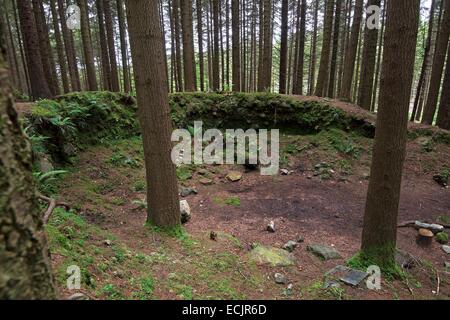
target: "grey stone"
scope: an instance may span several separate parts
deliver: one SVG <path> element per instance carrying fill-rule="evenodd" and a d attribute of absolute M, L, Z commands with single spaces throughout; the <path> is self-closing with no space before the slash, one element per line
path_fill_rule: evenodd
<path fill-rule="evenodd" d="M 399 250 L 397 250 L 395 256 L 396 263 L 405 269 L 410 269 L 414 266 L 415 262 L 415 260 L 409 253 Z"/>
<path fill-rule="evenodd" d="M 285 244 L 284 244 L 282 248 L 287 251 L 289 252 L 293 252 L 297 246 L 298 244 L 297 242 L 290 240 L 292 241 L 289 241 Z"/>
<path fill-rule="evenodd" d="M 345 276 L 340 278 L 340 280 L 346 284 L 357 287 L 369 274 L 365 272 L 358 270 L 351 269 Z"/>
<path fill-rule="evenodd" d="M 181 200 L 180 203 L 180 213 L 181 223 L 184 224 L 191 220 L 191 212 L 190 207 L 187 201 L 188 200 Z"/>
<path fill-rule="evenodd" d="M 194 188 L 182 187 L 180 191 L 180 195 L 183 197 L 188 197 L 186 196 L 198 194 L 198 191 Z"/>
<path fill-rule="evenodd" d="M 290 266 L 295 264 L 295 257 L 290 253 L 284 250 L 277 248 L 261 246 L 257 246 L 248 253 L 249 260 L 261 265 L 269 265 L 273 267 L 281 267 Z"/>
<path fill-rule="evenodd" d="M 444 262 L 444 267 L 446 268 L 450 268 L 450 262 Z"/>
<path fill-rule="evenodd" d="M 432 224 L 424 223 L 419 221 L 415 221 L 415 225 L 416 229 L 427 229 L 433 232 L 434 233 L 438 233 L 444 231 L 444 227 L 441 225 L 436 224 Z"/>
<path fill-rule="evenodd" d="M 276 273 L 274 276 L 275 282 L 278 284 L 285 284 L 286 282 L 286 277 L 283 275 L 279 273 Z"/>
<path fill-rule="evenodd" d="M 304 241 L 304 237 L 302 236 L 298 236 L 297 239 L 298 244 L 299 243 L 303 243 Z"/>
<path fill-rule="evenodd" d="M 271 232 L 272 233 L 276 232 L 275 231 L 275 226 L 274 221 L 270 221 L 267 227 L 267 231 Z"/>
<path fill-rule="evenodd" d="M 65 156 L 70 157 L 75 156 L 77 154 L 77 150 L 75 146 L 71 143 L 64 143 L 62 150 L 65 155 Z"/>
<path fill-rule="evenodd" d="M 323 289 L 338 288 L 341 286 L 339 282 L 335 280 L 329 280 L 325 281 L 323 285 Z"/>
<path fill-rule="evenodd" d="M 340 273 L 349 272 L 351 269 L 345 266 L 339 265 L 338 265 L 326 272 L 325 275 L 326 277 L 331 276 L 337 273 Z"/>
<path fill-rule="evenodd" d="M 108 246 L 111 246 L 112 244 L 111 240 L 108 239 L 104 241 L 104 244 Z"/>
<path fill-rule="evenodd" d="M 76 294 L 72 294 L 69 298 L 68 296 L 68 300 L 89 300 L 89 298 L 85 295 L 82 293 L 74 293 Z"/>
<path fill-rule="evenodd" d="M 52 163 L 47 157 L 43 156 L 38 159 L 38 163 L 39 171 L 43 173 L 47 173 L 53 171 L 54 169 L 54 167 Z"/>
<path fill-rule="evenodd" d="M 340 254 L 335 248 L 323 245 L 316 244 L 312 245 L 309 245 L 306 249 L 324 260 L 338 259 L 342 258 Z"/>
<path fill-rule="evenodd" d="M 446 245 L 443 245 L 442 248 L 443 249 L 445 253 L 450 254 L 450 246 Z"/>

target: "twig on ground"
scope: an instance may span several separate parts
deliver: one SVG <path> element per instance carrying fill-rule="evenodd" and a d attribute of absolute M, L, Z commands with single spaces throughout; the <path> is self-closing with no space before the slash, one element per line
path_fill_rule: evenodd
<path fill-rule="evenodd" d="M 47 209 L 44 214 L 43 220 L 44 224 L 47 224 L 51 216 L 51 215 L 56 207 L 63 207 L 67 210 L 70 210 L 70 205 L 65 202 L 55 200 L 55 199 L 47 197 L 41 194 L 38 194 L 38 199 L 48 203 L 49 205 Z"/>

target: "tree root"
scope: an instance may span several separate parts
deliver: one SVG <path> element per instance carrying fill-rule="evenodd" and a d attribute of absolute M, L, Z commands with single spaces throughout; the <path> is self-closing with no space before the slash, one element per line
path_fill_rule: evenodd
<path fill-rule="evenodd" d="M 67 210 L 71 209 L 70 205 L 65 202 L 55 200 L 55 199 L 47 197 L 41 194 L 38 194 L 38 199 L 48 203 L 49 205 L 47 209 L 44 214 L 43 219 L 44 224 L 47 224 L 53 212 L 56 207 L 63 207 Z"/>

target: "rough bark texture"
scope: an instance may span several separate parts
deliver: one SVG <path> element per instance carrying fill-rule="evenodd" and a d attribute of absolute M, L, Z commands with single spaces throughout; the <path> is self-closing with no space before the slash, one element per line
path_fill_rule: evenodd
<path fill-rule="evenodd" d="M 396 0 L 387 2 L 387 12 L 385 46 L 383 58 L 379 105 L 376 127 L 376 134 L 373 151 L 373 159 L 365 212 L 362 240 L 362 253 L 367 255 L 381 267 L 392 267 L 395 262 L 394 256 L 396 243 L 398 209 L 403 167 L 406 147 L 408 114 L 410 95 L 412 86 L 418 26 L 420 0 Z"/>
<path fill-rule="evenodd" d="M 88 89 L 91 91 L 97 91 L 98 89 L 97 81 L 96 77 L 94 59 L 92 44 L 88 11 L 87 4 L 87 0 L 78 0 L 78 4 L 80 8 L 81 20 L 81 33 L 83 45 L 84 61 L 86 69 L 88 85 Z"/>
<path fill-rule="evenodd" d="M 318 4 L 319 0 L 315 0 L 314 10 L 313 29 L 311 43 L 311 61 L 310 65 L 309 86 L 308 91 L 309 95 L 312 95 L 315 90 L 315 85 L 314 87 L 316 74 L 317 51 L 317 36 L 318 14 Z"/>
<path fill-rule="evenodd" d="M 127 53 L 128 47 L 127 45 L 126 30 L 124 13 L 123 4 L 123 0 L 117 0 L 117 11 L 119 27 L 120 35 L 121 55 L 122 59 L 123 77 L 123 91 L 127 93 L 131 91 L 130 84 L 129 74 L 128 59 Z"/>
<path fill-rule="evenodd" d="M 101 56 L 102 78 L 103 90 L 111 90 L 111 72 L 109 58 L 108 48 L 105 28 L 104 15 L 103 1 L 96 1 L 97 11 L 97 17 L 99 25 L 99 35 Z"/>
<path fill-rule="evenodd" d="M 338 0 L 336 4 L 334 26 L 332 50 L 330 70 L 330 77 L 328 87 L 328 97 L 334 98 L 335 94 L 336 75 L 337 67 L 337 63 L 339 44 L 340 29 L 341 9 L 341 4 Z"/>
<path fill-rule="evenodd" d="M 49 258 L 41 215 L 38 210 L 33 183 L 30 145 L 23 134 L 17 113 L 14 108 L 8 81 L 8 72 L 5 68 L 3 59 L 0 52 L 0 152 L 1 156 L 0 167 L 0 299 L 56 299 L 56 293 L 50 267 Z"/>
<path fill-rule="evenodd" d="M 436 47 L 435 52 L 428 96 L 423 115 L 422 123 L 430 125 L 433 123 L 436 110 L 443 71 L 450 33 L 450 0 L 443 0 L 444 11 L 438 36 L 436 43 Z"/>
<path fill-rule="evenodd" d="M 295 76 L 293 89 L 293 93 L 301 95 L 303 94 L 303 84 L 304 76 L 303 78 L 304 66 L 304 53 L 305 49 L 306 27 L 306 0 L 302 0 L 299 3 L 299 8 L 298 12 L 300 16 L 299 19 L 299 27 L 297 41 L 297 45 L 298 49 L 296 55 L 296 64 L 294 76 Z"/>
<path fill-rule="evenodd" d="M 166 74 L 164 67 L 164 57 L 162 37 L 158 15 L 158 1 L 136 0 L 126 0 L 127 11 L 136 87 L 138 106 L 138 115 L 142 129 L 148 190 L 147 194 L 148 212 L 148 222 L 163 227 L 175 227 L 180 225 L 180 217 L 177 182 L 174 165 L 171 160 L 171 139 L 172 127 L 168 99 L 168 92 Z"/>
<path fill-rule="evenodd" d="M 220 57 L 219 48 L 219 0 L 212 0 L 213 8 L 213 59 L 212 64 L 213 64 L 212 68 L 213 78 L 213 90 L 218 91 L 220 87 L 220 62 L 219 55 Z"/>
<path fill-rule="evenodd" d="M 272 12 L 272 0 L 264 0 L 263 3 L 263 47 L 262 68 L 260 76 L 261 77 L 258 90 L 261 92 L 270 90 L 271 86 L 271 63 L 272 53 L 271 40 L 272 34 L 271 30 Z"/>
<path fill-rule="evenodd" d="M 288 43 L 288 15 L 289 9 L 288 4 L 289 4 L 288 0 L 282 0 L 282 9 L 281 16 L 282 20 L 281 29 L 281 38 L 280 57 L 279 80 L 279 94 L 286 94 L 286 87 L 287 83 L 286 79 L 287 69 L 287 65 Z"/>
<path fill-rule="evenodd" d="M 324 19 L 324 27 L 322 49 L 319 71 L 316 88 L 315 89 L 315 95 L 321 97 L 326 94 L 326 85 L 328 78 L 329 67 L 331 46 L 332 28 L 333 24 L 334 0 L 327 0 L 326 5 L 326 13 Z"/>
<path fill-rule="evenodd" d="M 241 66 L 240 63 L 240 22 L 239 5 L 239 1 L 232 1 L 232 50 L 232 78 L 233 86 L 232 90 L 236 92 L 241 90 L 240 73 Z"/>
<path fill-rule="evenodd" d="M 352 86 L 358 47 L 359 37 L 360 32 L 361 28 L 361 24 L 363 11 L 363 0 L 356 0 L 351 35 L 347 52 L 346 52 L 342 83 L 340 98 L 347 101 L 351 101 L 351 92 Z"/>
<path fill-rule="evenodd" d="M 18 0 L 17 2 L 19 14 L 21 30 L 23 37 L 26 55 L 27 67 L 29 73 L 31 88 L 31 96 L 36 99 L 41 98 L 48 98 L 52 96 L 49 86 L 47 82 L 42 64 L 42 60 L 39 45 L 39 40 L 35 21 L 32 10 L 30 0 Z"/>
<path fill-rule="evenodd" d="M 176 75 L 178 80 L 177 91 L 182 92 L 184 87 L 183 85 L 182 68 L 181 52 L 180 33 L 180 24 L 179 19 L 180 21 L 180 15 L 179 8 L 180 0 L 173 0 L 173 8 L 172 12 L 174 28 L 175 37 L 176 65 Z"/>

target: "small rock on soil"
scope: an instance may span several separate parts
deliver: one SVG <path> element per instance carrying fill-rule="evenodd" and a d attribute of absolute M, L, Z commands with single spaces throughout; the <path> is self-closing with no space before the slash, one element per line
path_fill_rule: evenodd
<path fill-rule="evenodd" d="M 184 224 L 191 220 L 191 212 L 190 207 L 187 201 L 188 200 L 181 200 L 180 203 L 180 213 L 181 223 Z"/>
<path fill-rule="evenodd" d="M 258 264 L 265 264 L 269 265 L 273 267 L 277 267 L 290 266 L 295 264 L 295 257 L 290 253 L 284 250 L 277 248 L 261 246 L 257 246 L 257 247 L 253 249 L 249 252 L 248 256 L 250 260 L 255 262 Z"/>
<path fill-rule="evenodd" d="M 324 260 L 338 259 L 342 258 L 340 254 L 335 248 L 323 245 L 322 245 L 314 244 L 316 245 L 311 245 L 307 247 L 307 250 L 311 252 Z"/>

